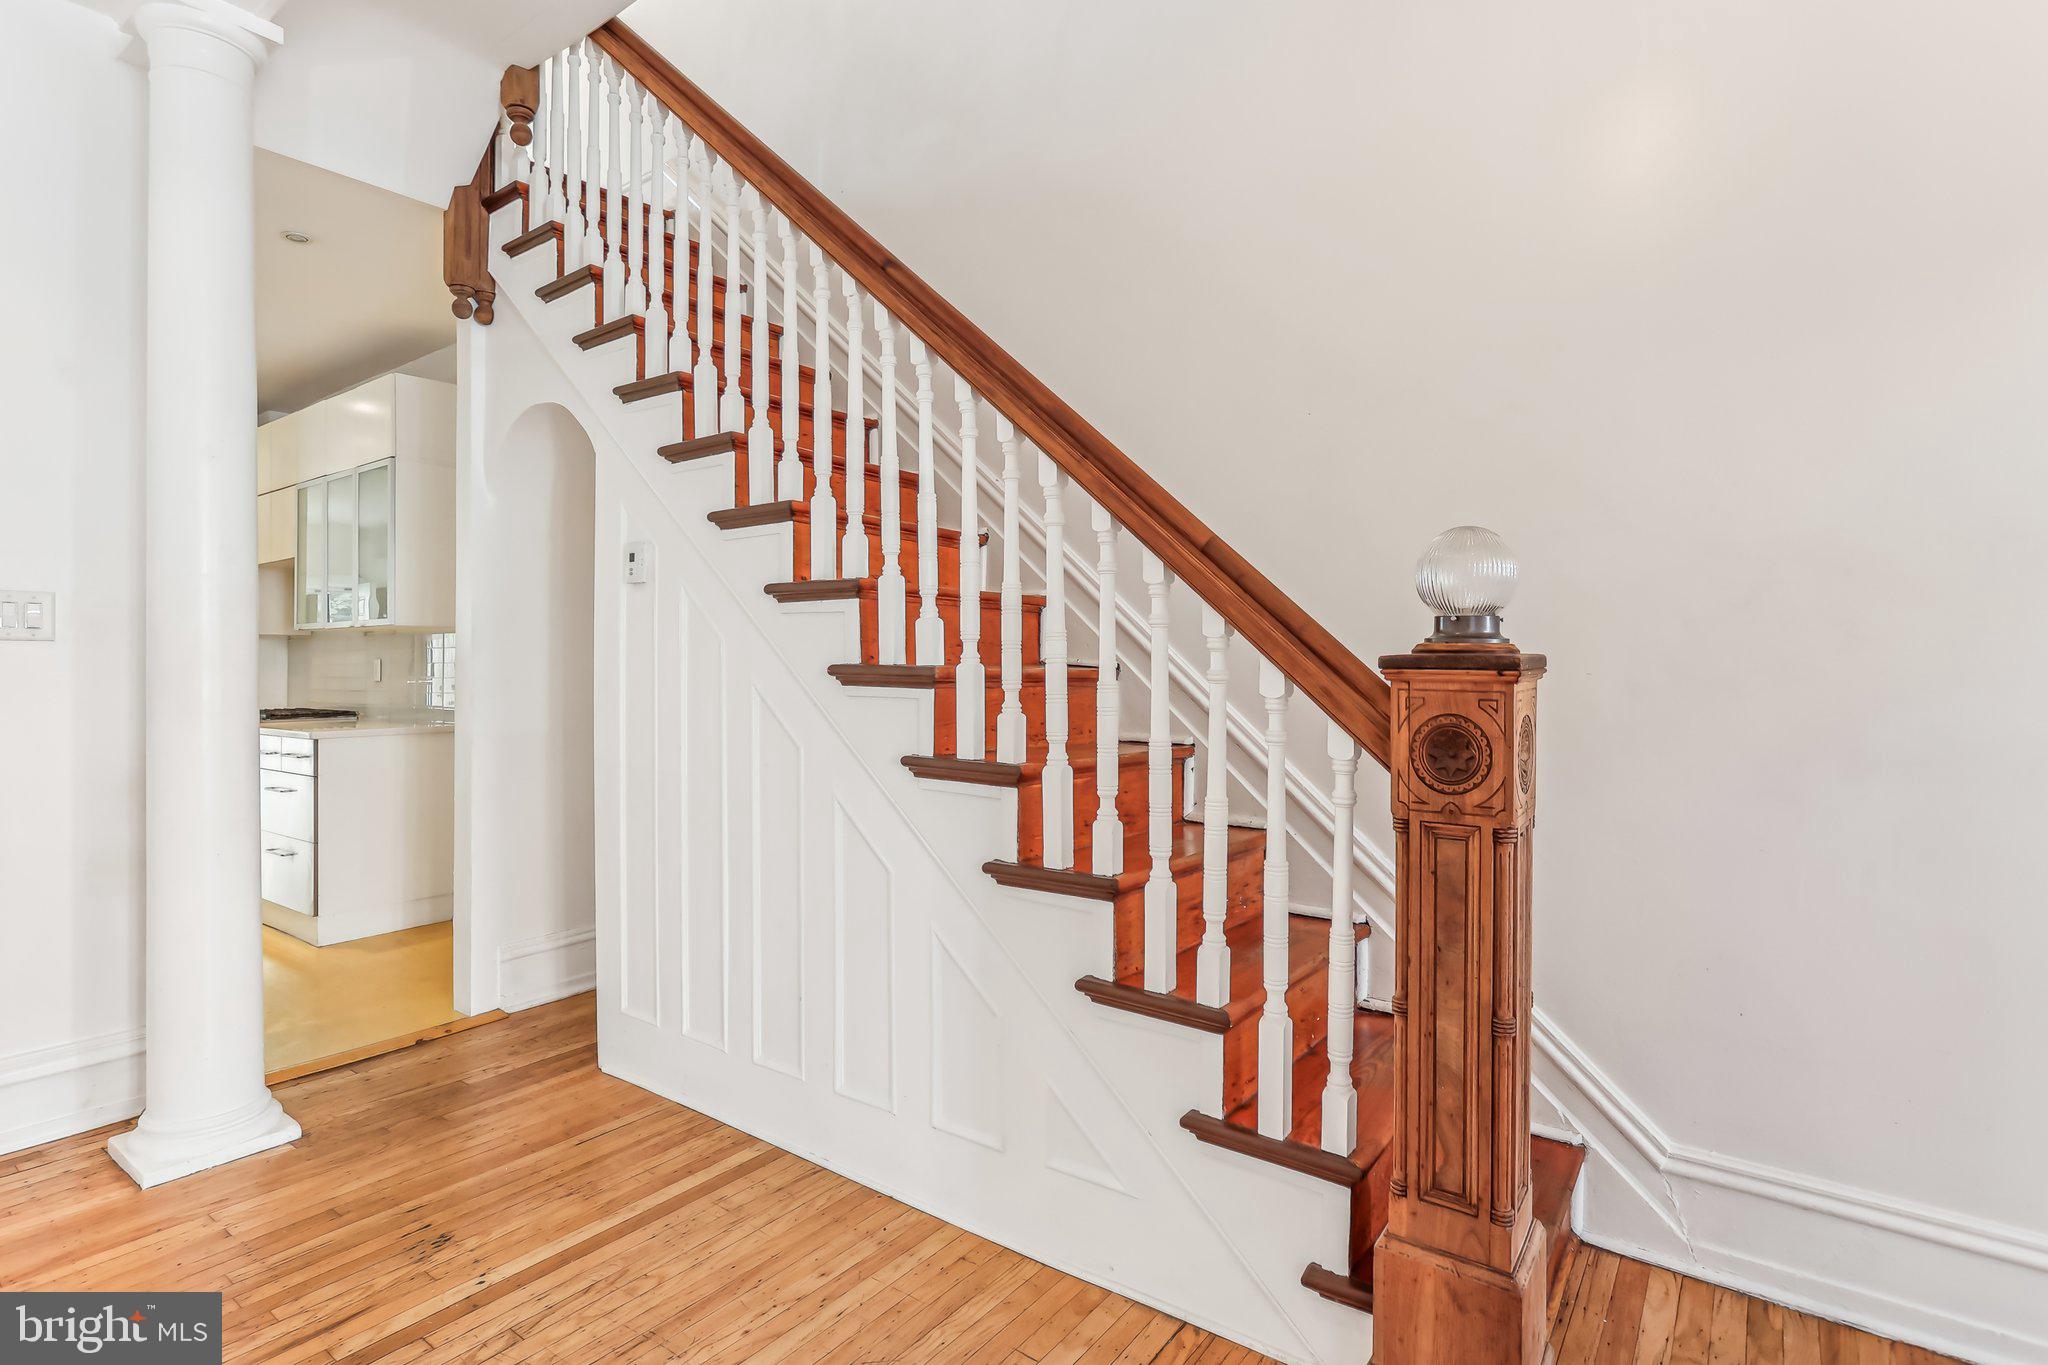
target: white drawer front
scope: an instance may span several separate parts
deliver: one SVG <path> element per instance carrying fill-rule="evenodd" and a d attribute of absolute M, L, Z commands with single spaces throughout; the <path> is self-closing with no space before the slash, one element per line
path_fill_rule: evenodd
<path fill-rule="evenodd" d="M 259 730 L 260 769 L 280 772 L 283 768 L 282 757 L 284 740 L 282 736 L 272 732 Z"/>
<path fill-rule="evenodd" d="M 310 775 L 315 772 L 315 741 L 304 736 L 281 736 L 282 748 L 280 758 L 280 766 L 284 772 Z"/>
<path fill-rule="evenodd" d="M 266 834 L 275 834 L 302 841 L 315 841 L 315 780 L 312 776 L 278 771 L 262 772 L 260 798 L 261 830 Z"/>
<path fill-rule="evenodd" d="M 261 890 L 264 899 L 304 914 L 317 914 L 315 895 L 315 844 L 265 832 L 261 837 Z"/>

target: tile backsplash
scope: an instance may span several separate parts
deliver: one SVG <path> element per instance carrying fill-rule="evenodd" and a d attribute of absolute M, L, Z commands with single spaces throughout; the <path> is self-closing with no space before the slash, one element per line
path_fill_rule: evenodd
<path fill-rule="evenodd" d="M 432 704 L 429 680 L 430 633 L 330 630 L 292 637 L 288 642 L 288 704 L 295 706 L 330 706 L 385 713 L 424 710 Z"/>

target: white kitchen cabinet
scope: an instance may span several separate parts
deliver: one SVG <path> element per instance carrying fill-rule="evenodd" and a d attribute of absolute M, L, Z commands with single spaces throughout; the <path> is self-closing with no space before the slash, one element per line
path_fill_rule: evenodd
<path fill-rule="evenodd" d="M 454 620 L 454 386 L 402 375 L 388 375 L 267 425 L 262 431 L 292 422 L 290 437 L 273 437 L 274 452 L 292 445 L 298 482 L 277 496 L 289 496 L 294 585 L 292 622 L 300 629 L 391 627 L 420 630 L 450 629 Z"/>
<path fill-rule="evenodd" d="M 261 494 L 257 500 L 258 532 L 258 564 L 277 563 L 294 559 L 296 552 L 295 523 L 295 495 L 292 489 L 284 488 Z"/>
<path fill-rule="evenodd" d="M 452 918 L 453 888 L 453 727 L 399 725 L 386 727 L 338 728 L 320 740 L 302 732 L 261 731 L 259 781 L 262 918 L 264 923 L 319 947 Z"/>

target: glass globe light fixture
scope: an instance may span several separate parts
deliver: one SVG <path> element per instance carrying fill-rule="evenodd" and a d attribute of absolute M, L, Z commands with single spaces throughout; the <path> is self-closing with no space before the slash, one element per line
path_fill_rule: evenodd
<path fill-rule="evenodd" d="M 1519 564 L 1506 544 L 1493 530 L 1465 524 L 1445 530 L 1426 547 L 1416 564 L 1416 590 L 1421 600 L 1436 614 L 1436 630 L 1429 638 L 1431 643 L 1492 644 L 1505 643 L 1499 618 L 1517 587 Z"/>

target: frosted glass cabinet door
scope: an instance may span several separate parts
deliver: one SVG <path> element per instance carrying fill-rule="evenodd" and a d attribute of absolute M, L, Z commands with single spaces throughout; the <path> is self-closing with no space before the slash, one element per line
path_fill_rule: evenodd
<path fill-rule="evenodd" d="M 355 477 L 357 624 L 387 623 L 392 619 L 393 509 L 393 465 L 389 460 L 359 471 Z"/>
<path fill-rule="evenodd" d="M 326 617 L 324 597 L 326 581 L 327 547 L 327 483 L 301 485 L 296 491 L 296 520 L 294 577 L 295 595 L 295 624 L 302 629 L 324 624 Z"/>
<path fill-rule="evenodd" d="M 357 561 L 356 515 L 357 511 L 357 475 L 347 474 L 327 480 L 327 522 L 326 625 L 351 625 L 356 616 Z"/>

